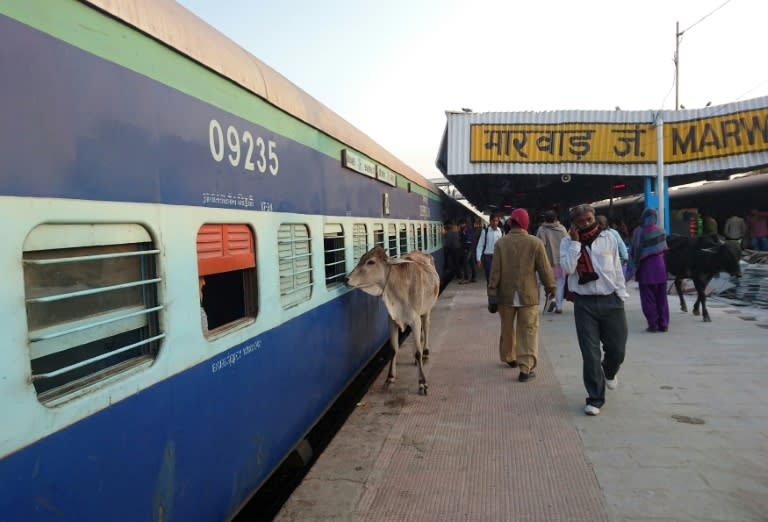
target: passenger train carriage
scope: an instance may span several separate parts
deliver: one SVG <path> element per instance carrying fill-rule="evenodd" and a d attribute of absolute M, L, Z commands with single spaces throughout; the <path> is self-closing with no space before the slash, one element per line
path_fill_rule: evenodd
<path fill-rule="evenodd" d="M 232 516 L 272 473 L 387 340 L 386 310 L 378 299 L 344 287 L 342 279 L 365 251 L 379 243 L 394 257 L 416 248 L 433 253 L 441 267 L 441 226 L 447 202 L 436 187 L 308 95 L 172 1 L 7 0 L 0 3 L 0 205 L 4 240 L 0 250 L 2 345 L 0 352 L 0 520 L 222 520 Z"/>

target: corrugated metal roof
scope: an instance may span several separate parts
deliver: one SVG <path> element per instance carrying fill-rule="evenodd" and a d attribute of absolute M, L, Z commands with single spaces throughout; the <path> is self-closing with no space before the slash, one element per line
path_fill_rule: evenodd
<path fill-rule="evenodd" d="M 678 111 L 603 111 L 489 112 L 484 113 L 446 112 L 447 122 L 437 166 L 448 176 L 491 174 L 533 174 L 546 175 L 575 174 L 629 176 L 656 176 L 656 120 L 661 117 L 664 131 L 665 177 L 725 170 L 730 171 L 747 170 L 768 164 L 768 96 L 712 107 Z M 637 141 L 643 151 L 632 160 L 627 155 L 624 162 L 609 150 L 602 153 L 601 161 L 590 161 L 590 155 L 614 145 L 634 147 L 635 143 L 621 143 L 623 133 L 630 133 L 633 128 L 642 129 Z M 704 150 L 722 144 L 723 140 L 731 140 L 731 149 L 750 149 L 732 153 L 724 146 L 722 155 L 715 157 L 718 151 L 709 152 L 706 159 L 670 162 L 668 156 L 675 152 L 682 154 L 682 146 L 695 149 L 700 144 Z M 733 141 L 754 138 L 755 147 L 734 147 Z M 493 151 L 482 157 L 480 149 L 498 148 L 500 153 L 494 156 Z M 610 143 L 596 142 L 602 133 L 611 139 Z M 478 143 L 481 131 L 486 143 Z M 559 145 L 561 153 L 558 157 L 555 145 Z M 568 154 L 569 148 L 579 154 Z M 581 142 L 577 132 L 582 132 Z"/>

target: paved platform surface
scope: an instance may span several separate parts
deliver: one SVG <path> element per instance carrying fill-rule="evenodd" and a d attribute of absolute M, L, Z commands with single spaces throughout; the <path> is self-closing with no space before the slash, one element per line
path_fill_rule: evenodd
<path fill-rule="evenodd" d="M 384 390 L 385 369 L 277 517 L 277 521 L 768 521 L 768 311 L 709 300 L 712 324 L 679 310 L 676 296 L 670 296 L 671 322 L 668 333 L 646 333 L 636 285 L 631 284 L 627 307 L 630 336 L 617 390 L 608 392 L 607 401 L 599 417 L 585 417 L 580 353 L 576 342 L 571 303 L 567 303 L 563 314 L 542 314 L 538 378 L 525 384 L 517 381 L 518 371 L 500 363 L 497 346 L 500 320 L 486 311 L 484 282 L 465 285 L 449 284 L 433 311 L 431 358 L 427 366 L 429 396 L 419 396 L 410 340 L 398 355 L 398 381 Z"/>

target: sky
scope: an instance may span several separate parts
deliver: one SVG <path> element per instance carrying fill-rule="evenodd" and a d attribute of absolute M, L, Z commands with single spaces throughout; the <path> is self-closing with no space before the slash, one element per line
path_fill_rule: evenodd
<path fill-rule="evenodd" d="M 768 0 L 428 0 L 275 0 L 180 0 L 178 2 L 318 100 L 430 180 L 443 177 L 434 164 L 446 122 L 445 112 L 467 108 L 478 112 L 573 110 L 673 110 L 675 106 L 675 51 L 679 21 L 679 103 L 690 109 L 768 96 L 768 69 L 765 65 L 765 21 L 768 17 Z"/>

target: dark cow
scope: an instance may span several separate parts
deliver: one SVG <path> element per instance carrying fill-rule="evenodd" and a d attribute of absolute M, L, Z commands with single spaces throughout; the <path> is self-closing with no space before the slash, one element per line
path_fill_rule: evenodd
<path fill-rule="evenodd" d="M 711 322 L 706 306 L 706 298 L 705 289 L 713 277 L 721 272 L 726 272 L 734 276 L 740 276 L 739 256 L 738 249 L 729 243 L 722 243 L 709 236 L 705 236 L 695 239 L 673 234 L 668 237 L 667 242 L 669 249 L 665 254 L 666 270 L 675 277 L 674 284 L 679 297 L 682 311 L 687 313 L 687 308 L 681 288 L 683 279 L 688 277 L 692 280 L 697 293 L 697 298 L 694 304 L 693 315 L 699 315 L 699 304 L 701 304 L 703 321 Z"/>
<path fill-rule="evenodd" d="M 382 297 L 389 316 L 390 342 L 394 352 L 385 386 L 391 384 L 396 379 L 396 360 L 399 347 L 399 331 L 410 325 L 416 348 L 414 355 L 419 374 L 419 394 L 427 395 L 428 387 L 423 369 L 423 363 L 428 353 L 428 340 L 432 309 L 438 297 L 440 280 L 431 255 L 418 251 L 413 251 L 404 255 L 400 258 L 389 258 L 381 246 L 377 246 L 363 255 L 354 270 L 344 280 L 348 287 L 360 289 L 369 294 Z"/>

